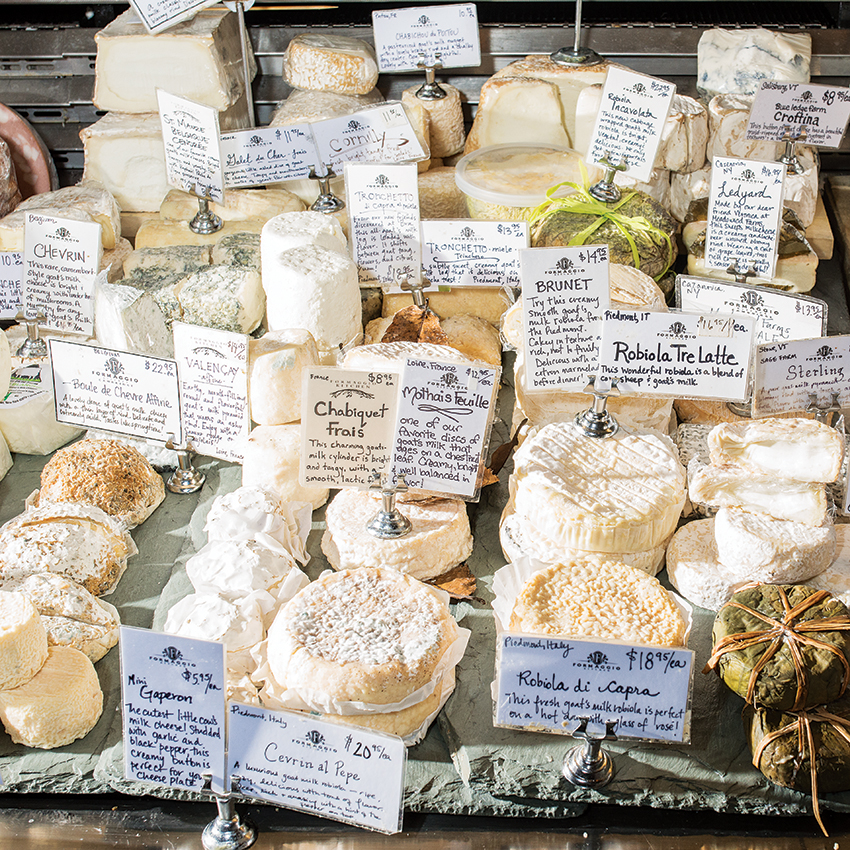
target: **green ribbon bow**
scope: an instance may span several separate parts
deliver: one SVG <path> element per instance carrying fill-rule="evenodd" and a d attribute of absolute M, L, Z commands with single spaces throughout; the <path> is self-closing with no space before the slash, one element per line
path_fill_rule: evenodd
<path fill-rule="evenodd" d="M 666 274 L 673 262 L 673 247 L 669 234 L 649 222 L 645 216 L 629 216 L 616 212 L 635 194 L 634 190 L 624 195 L 619 201 L 612 205 L 597 200 L 589 192 L 589 179 L 584 163 L 580 163 L 584 185 L 567 181 L 551 186 L 546 193 L 546 200 L 532 211 L 530 220 L 532 224 L 557 212 L 568 212 L 596 216 L 597 220 L 571 238 L 568 246 L 584 245 L 596 230 L 606 222 L 610 222 L 619 229 L 629 244 L 635 268 L 640 269 L 640 257 L 637 244 L 638 239 L 654 247 L 660 235 L 666 242 L 668 249 L 668 260 L 663 270 L 653 279 L 657 282 Z M 565 197 L 554 197 L 556 192 L 563 186 L 571 187 L 575 192 Z"/>

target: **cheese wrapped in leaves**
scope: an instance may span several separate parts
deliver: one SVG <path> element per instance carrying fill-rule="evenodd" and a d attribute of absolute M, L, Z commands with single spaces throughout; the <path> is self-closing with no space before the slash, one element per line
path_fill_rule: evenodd
<path fill-rule="evenodd" d="M 795 585 L 758 585 L 738 591 L 718 613 L 713 628 L 713 652 L 705 669 L 716 669 L 727 686 L 757 708 L 767 707 L 782 710 L 802 710 L 833 701 L 843 695 L 850 680 L 850 616 L 845 606 L 826 591 L 814 592 L 809 588 Z"/>

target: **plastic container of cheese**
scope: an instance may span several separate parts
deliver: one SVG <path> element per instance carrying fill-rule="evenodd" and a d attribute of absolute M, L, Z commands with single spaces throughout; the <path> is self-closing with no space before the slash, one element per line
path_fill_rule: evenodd
<path fill-rule="evenodd" d="M 582 184 L 583 178 L 581 170 L 582 156 L 577 152 L 564 146 L 517 143 L 483 147 L 466 155 L 456 164 L 455 177 L 457 185 L 464 194 L 470 218 L 501 221 L 509 220 L 528 220 L 536 207 L 546 200 L 546 191 L 552 186 L 566 181 Z M 590 182 L 596 182 L 603 174 L 597 165 L 586 166 Z M 557 194 L 570 194 L 569 187 Z"/>

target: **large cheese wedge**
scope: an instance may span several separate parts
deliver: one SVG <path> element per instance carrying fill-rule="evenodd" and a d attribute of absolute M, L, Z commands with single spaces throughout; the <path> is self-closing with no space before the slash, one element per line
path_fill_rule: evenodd
<path fill-rule="evenodd" d="M 810 418 L 747 420 L 736 423 L 721 423 L 708 434 L 708 443 L 712 464 L 736 463 L 749 470 L 801 482 L 830 482 L 835 480 L 840 471 L 844 453 L 844 440 L 837 430 Z"/>
<path fill-rule="evenodd" d="M 168 328 L 163 312 L 150 292 L 117 283 L 97 282 L 95 289 L 95 336 L 99 344 L 111 348 L 148 354 L 168 358 L 174 358 L 173 338 Z"/>
<path fill-rule="evenodd" d="M 4 590 L 0 591 L 0 691 L 16 687 L 30 680 L 44 664 L 48 655 L 47 635 L 38 611 L 28 594 Z"/>
<path fill-rule="evenodd" d="M 362 40 L 336 34 L 306 33 L 291 39 L 283 55 L 283 77 L 293 88 L 324 92 L 328 91 L 346 94 L 365 94 L 374 88 L 378 77 L 378 69 L 373 48 Z"/>
<path fill-rule="evenodd" d="M 247 335 L 257 328 L 263 319 L 265 308 L 265 297 L 259 271 L 238 266 L 222 265 L 211 265 L 181 280 L 174 288 L 174 293 L 179 302 L 182 321 L 189 323 Z"/>
<path fill-rule="evenodd" d="M 0 719 L 14 742 L 29 747 L 48 749 L 64 746 L 88 734 L 97 722 L 102 712 L 103 696 L 94 666 L 86 655 L 72 647 L 56 646 L 50 648 L 46 662 L 36 675 L 26 683 L 14 689 L 0 691 Z"/>
<path fill-rule="evenodd" d="M 518 515 L 527 519 L 556 545 L 599 552 L 636 552 L 652 549 L 661 544 L 674 530 L 685 501 L 685 473 L 671 439 L 655 431 L 621 423 L 617 433 L 606 439 L 588 438 L 573 422 L 557 422 L 533 429 L 515 455 L 515 471 L 511 479 L 511 489 Z"/>
<path fill-rule="evenodd" d="M 326 510 L 327 529 L 322 539 L 322 550 L 333 568 L 340 570 L 368 567 L 387 567 L 422 580 L 443 575 L 467 559 L 472 553 L 472 539 L 465 503 L 458 499 L 444 499 L 405 503 L 400 509 L 413 526 L 408 534 L 400 538 L 386 539 L 375 537 L 366 527 L 382 507 L 381 495 L 368 490 L 347 488 L 340 491 L 331 501 Z"/>
<path fill-rule="evenodd" d="M 245 91 L 241 40 L 236 15 L 219 8 L 200 10 L 191 20 L 174 25 L 156 35 L 150 35 L 132 9 L 123 13 L 95 35 L 97 48 L 93 102 L 101 110 L 137 113 L 158 111 L 157 89 L 222 110 L 236 103 Z M 252 77 L 257 73 L 250 44 L 247 49 Z"/>

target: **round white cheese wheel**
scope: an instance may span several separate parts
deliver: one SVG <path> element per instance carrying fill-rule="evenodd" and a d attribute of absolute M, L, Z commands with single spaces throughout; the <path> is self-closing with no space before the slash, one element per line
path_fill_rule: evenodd
<path fill-rule="evenodd" d="M 261 234 L 261 256 L 271 262 L 278 254 L 293 248 L 313 245 L 342 254 L 347 256 L 347 243 L 343 230 L 336 218 L 316 211 L 305 210 L 282 213 L 268 220 L 263 227 Z"/>
<path fill-rule="evenodd" d="M 0 591 L 0 690 L 18 687 L 33 677 L 46 661 L 48 654 L 47 634 L 38 611 L 29 596 L 21 592 Z"/>
<path fill-rule="evenodd" d="M 442 575 L 468 558 L 472 551 L 472 539 L 465 503 L 458 499 L 444 499 L 405 503 L 399 507 L 412 525 L 411 531 L 403 537 L 392 539 L 380 539 L 371 534 L 366 526 L 381 508 L 381 496 L 371 490 L 342 489 L 330 503 L 326 511 L 327 529 L 322 540 L 322 549 L 331 565 L 338 570 L 377 566 L 391 568 L 420 579 L 427 579 Z"/>
<path fill-rule="evenodd" d="M 72 647 L 50 647 L 47 660 L 36 675 L 26 683 L 14 689 L 0 691 L 0 719 L 14 742 L 30 747 L 48 749 L 64 746 L 88 734 L 97 722 L 102 712 L 103 696 L 94 666 L 86 655 Z"/>

